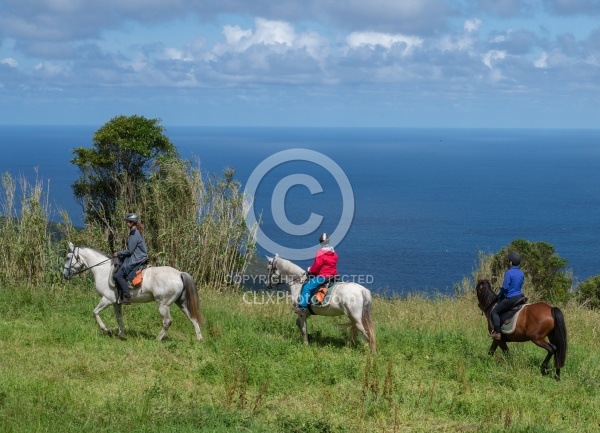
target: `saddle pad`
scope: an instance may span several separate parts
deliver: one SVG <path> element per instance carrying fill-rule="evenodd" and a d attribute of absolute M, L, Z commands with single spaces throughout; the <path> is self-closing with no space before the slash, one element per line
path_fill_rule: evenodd
<path fill-rule="evenodd" d="M 143 279 L 143 277 L 142 270 L 138 268 L 136 271 L 134 278 L 132 279 L 132 283 L 133 287 L 141 286 Z"/>
<path fill-rule="evenodd" d="M 340 282 L 334 282 L 332 286 L 327 286 L 328 291 L 325 297 L 322 302 L 319 302 L 316 297 L 317 292 L 322 288 L 320 287 L 318 288 L 310 298 L 310 305 L 314 306 L 318 306 L 322 307 L 326 306 L 330 303 L 332 294 L 339 283 Z"/>
<path fill-rule="evenodd" d="M 502 324 L 501 328 L 501 332 L 504 334 L 512 334 L 515 330 L 518 318 L 527 305 L 531 305 L 529 304 L 524 304 L 512 317 L 512 318 Z"/>

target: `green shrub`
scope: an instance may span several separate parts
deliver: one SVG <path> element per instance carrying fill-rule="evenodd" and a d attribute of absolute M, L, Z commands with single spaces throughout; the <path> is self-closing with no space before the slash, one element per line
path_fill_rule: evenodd
<path fill-rule="evenodd" d="M 588 279 L 580 284 L 576 292 L 576 297 L 579 302 L 588 306 L 592 309 L 596 309 L 600 308 L 600 275 L 598 275 Z"/>

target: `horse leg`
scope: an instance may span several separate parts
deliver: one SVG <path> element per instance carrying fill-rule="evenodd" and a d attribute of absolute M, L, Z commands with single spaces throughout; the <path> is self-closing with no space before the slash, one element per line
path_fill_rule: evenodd
<path fill-rule="evenodd" d="M 503 339 L 498 342 L 498 343 L 503 353 L 506 357 L 510 357 L 510 354 L 507 342 Z"/>
<path fill-rule="evenodd" d="M 358 334 L 358 329 L 355 325 L 354 323 L 349 324 L 351 325 L 349 333 L 348 340 L 350 344 L 354 344 L 356 340 L 357 332 Z"/>
<path fill-rule="evenodd" d="M 539 344 L 534 341 L 534 343 L 541 347 L 542 347 L 548 351 L 548 353 L 544 359 L 540 368 L 541 372 L 542 372 L 542 376 L 546 376 L 550 374 L 550 369 L 548 365 L 553 356 L 556 351 L 556 347 L 553 345 L 545 341 L 542 341 L 543 344 Z M 557 369 L 555 379 L 560 381 L 560 369 Z"/>
<path fill-rule="evenodd" d="M 118 336 L 123 339 L 125 335 L 124 328 L 121 305 L 117 302 L 113 304 L 113 305 L 117 322 L 118 324 L 119 332 Z"/>
<path fill-rule="evenodd" d="M 186 304 L 182 302 L 178 302 L 177 305 L 191 322 L 194 327 L 198 341 L 202 341 L 203 338 L 201 332 L 200 326 L 197 320 L 192 317 L 188 308 Z"/>
<path fill-rule="evenodd" d="M 532 340 L 533 343 L 540 347 L 544 348 L 548 352 L 540 367 L 541 373 L 544 377 L 550 373 L 550 370 L 548 366 L 549 362 L 554 354 L 556 350 L 555 346 L 549 343 L 544 340 Z M 555 377 L 556 380 L 560 380 L 560 372 L 557 368 L 557 373 Z"/>
<path fill-rule="evenodd" d="M 353 341 L 358 331 L 362 334 L 366 341 L 369 342 L 370 340 L 368 333 L 364 327 L 362 323 L 362 317 L 356 317 L 356 315 L 352 314 L 351 319 L 353 323 L 351 324 L 352 326 L 350 334 L 351 336 L 351 341 Z"/>
<path fill-rule="evenodd" d="M 305 345 L 309 345 L 308 344 L 307 323 L 306 316 L 299 315 L 296 319 L 296 324 L 300 331 L 303 336 L 304 342 Z"/>
<path fill-rule="evenodd" d="M 162 328 L 157 338 L 161 342 L 166 333 L 172 322 L 170 315 L 170 306 L 165 304 L 159 304 L 158 307 L 160 313 L 162 317 Z"/>
<path fill-rule="evenodd" d="M 97 323 L 103 332 L 107 335 L 112 335 L 111 331 L 106 327 L 99 314 L 101 312 L 114 302 L 104 297 L 102 297 L 99 303 L 93 311 L 93 315 Z"/>
<path fill-rule="evenodd" d="M 500 343 L 496 340 L 493 340 L 491 345 L 488 351 L 488 355 L 492 356 L 495 352 L 499 344 Z"/>

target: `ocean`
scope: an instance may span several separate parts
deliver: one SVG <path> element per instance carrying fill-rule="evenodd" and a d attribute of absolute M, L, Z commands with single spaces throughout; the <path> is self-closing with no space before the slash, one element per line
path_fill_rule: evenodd
<path fill-rule="evenodd" d="M 253 214 L 262 221 L 259 251 L 262 256 L 277 253 L 289 259 L 296 251 L 311 255 L 322 232 L 330 233 L 340 258 L 339 273 L 363 284 L 376 293 L 404 295 L 408 293 L 453 294 L 455 285 L 471 275 L 477 264 L 478 252 L 493 253 L 520 237 L 530 241 L 544 241 L 553 245 L 557 253 L 567 261 L 577 283 L 600 273 L 600 130 L 528 130 L 529 129 L 255 128 L 167 127 L 165 133 L 178 148 L 180 156 L 197 161 L 205 173 L 222 173 L 227 168 L 235 168 L 235 178 L 254 191 Z M 81 208 L 73 200 L 71 185 L 80 173 L 70 162 L 75 147 L 91 147 L 93 134 L 100 126 L 0 126 L 2 156 L 0 170 L 44 185 L 50 202 L 50 220 L 60 220 L 60 209 L 66 211 L 77 226 L 82 224 Z M 305 268 L 312 260 L 299 256 L 294 261 Z"/>

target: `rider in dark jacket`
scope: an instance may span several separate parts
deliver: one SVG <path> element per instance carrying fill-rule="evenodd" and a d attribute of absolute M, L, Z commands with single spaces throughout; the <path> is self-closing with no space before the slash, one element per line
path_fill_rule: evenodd
<path fill-rule="evenodd" d="M 130 279 L 130 273 L 147 260 L 147 248 L 141 232 L 144 228 L 138 227 L 139 221 L 139 216 L 134 213 L 130 213 L 125 218 L 127 225 L 130 230 L 127 242 L 127 248 L 121 251 L 115 252 L 114 256 L 118 257 L 121 261 L 121 265 L 115 272 L 113 277 L 118 287 L 122 297 L 118 302 L 122 304 L 131 304 L 131 297 L 127 280 Z"/>
<path fill-rule="evenodd" d="M 524 296 L 522 289 L 524 281 L 524 275 L 519 267 L 521 260 L 519 254 L 515 252 L 511 252 L 508 256 L 509 268 L 505 274 L 503 283 L 498 295 L 499 301 L 492 310 L 491 317 L 493 328 L 490 337 L 496 340 L 501 340 L 502 336 L 501 331 L 500 315 L 504 312 L 509 310 L 514 307 L 517 303 L 521 301 Z"/>

